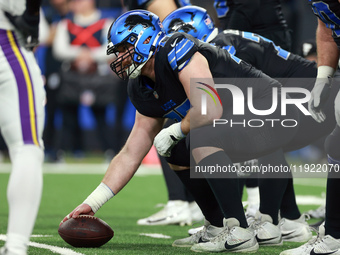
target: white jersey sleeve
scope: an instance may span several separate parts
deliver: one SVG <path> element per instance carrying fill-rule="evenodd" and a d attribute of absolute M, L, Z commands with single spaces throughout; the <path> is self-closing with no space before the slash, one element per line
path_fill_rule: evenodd
<path fill-rule="evenodd" d="M 4 12 L 7 12 L 13 15 L 14 16 L 21 15 L 24 11 L 26 7 L 26 0 L 0 0 L 0 10 L 1 8 L 0 15 L 0 29 L 12 30 L 14 29 L 13 25 L 9 22 L 7 18 L 4 14 Z"/>

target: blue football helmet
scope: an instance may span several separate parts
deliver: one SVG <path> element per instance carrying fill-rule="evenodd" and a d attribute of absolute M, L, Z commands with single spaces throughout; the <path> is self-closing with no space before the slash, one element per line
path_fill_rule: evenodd
<path fill-rule="evenodd" d="M 175 32 L 184 32 L 189 34 L 202 41 L 209 42 L 216 37 L 218 33 L 218 29 L 214 25 L 213 21 L 205 9 L 197 6 L 186 6 L 178 9 L 169 14 L 163 21 L 163 26 L 166 33 L 169 34 Z"/>
<path fill-rule="evenodd" d="M 159 42 L 165 35 L 162 24 L 157 16 L 151 12 L 143 10 L 133 10 L 123 14 L 114 21 L 111 26 L 108 33 L 108 38 L 107 55 L 114 54 L 118 55 L 119 52 L 127 52 L 113 61 L 110 65 L 111 69 L 121 78 L 125 80 L 128 78 L 136 78 L 140 73 L 142 68 L 145 64 L 153 55 Z M 129 58 L 130 56 L 132 60 L 131 63 L 123 65 L 123 61 Z"/>

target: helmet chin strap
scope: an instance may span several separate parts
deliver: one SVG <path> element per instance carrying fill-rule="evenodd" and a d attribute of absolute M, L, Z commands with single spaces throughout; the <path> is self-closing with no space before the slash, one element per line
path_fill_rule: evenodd
<path fill-rule="evenodd" d="M 212 41 L 218 34 L 218 30 L 219 29 L 215 28 L 214 29 L 205 41 L 208 42 Z"/>
<path fill-rule="evenodd" d="M 155 39 L 151 47 L 151 49 L 149 53 L 148 58 L 141 64 L 136 68 L 134 69 L 134 67 L 136 66 L 132 65 L 128 68 L 129 70 L 129 78 L 134 79 L 138 77 L 141 73 L 141 70 L 143 67 L 152 56 L 154 53 L 156 49 L 156 47 L 155 46 L 158 40 L 158 39 L 162 33 L 163 32 L 159 32 L 155 38 Z M 132 70 L 133 68 L 134 70 Z M 131 70 L 131 74 L 130 72 Z"/>
<path fill-rule="evenodd" d="M 134 65 L 129 66 L 129 78 L 134 79 L 138 77 L 141 73 L 141 70 L 148 60 L 149 60 L 151 56 L 150 53 L 146 61 L 141 64 L 140 64 L 136 69 Z M 131 70 L 131 74 L 130 72 Z"/>

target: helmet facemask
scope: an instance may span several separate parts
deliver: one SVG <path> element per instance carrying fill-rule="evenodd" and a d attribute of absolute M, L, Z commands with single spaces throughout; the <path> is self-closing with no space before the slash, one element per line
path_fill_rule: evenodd
<path fill-rule="evenodd" d="M 158 38 L 164 33 L 160 32 L 156 35 L 156 39 L 153 42 L 149 54 L 147 58 L 141 54 L 137 52 L 135 45 L 137 46 L 143 32 L 141 32 L 138 37 L 132 35 L 128 38 L 122 42 L 116 45 L 109 43 L 107 53 L 108 55 L 114 53 L 117 57 L 117 59 L 113 61 L 110 65 L 111 69 L 116 73 L 119 78 L 126 80 L 129 78 L 135 79 L 141 74 L 141 70 L 154 53 L 156 48 L 156 43 L 158 42 Z M 150 43 L 150 36 L 142 43 Z M 123 63 L 128 58 L 131 60 L 129 64 Z M 118 56 L 119 52 L 126 52 L 119 57 Z"/>
<path fill-rule="evenodd" d="M 131 77 L 134 72 L 136 71 L 139 66 L 139 64 L 134 61 L 134 57 L 136 53 L 134 47 L 131 47 L 131 44 L 124 42 L 120 44 L 115 48 L 123 48 L 124 54 L 118 57 L 119 52 L 117 51 L 112 52 L 115 54 L 117 58 L 110 64 L 111 69 L 115 72 L 118 77 L 126 81 L 129 77 L 134 78 L 136 77 Z"/>

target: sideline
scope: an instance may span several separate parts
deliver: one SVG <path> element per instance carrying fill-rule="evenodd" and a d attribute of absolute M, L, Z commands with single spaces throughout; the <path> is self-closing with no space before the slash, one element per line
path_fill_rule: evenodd
<path fill-rule="evenodd" d="M 97 164 L 93 163 L 44 163 L 43 168 L 43 173 L 46 174 L 103 174 L 107 171 L 108 163 L 101 163 Z M 142 164 L 137 171 L 135 175 L 137 176 L 162 175 L 162 170 L 160 165 L 156 164 Z M 326 187 L 327 178 L 303 178 L 295 177 L 294 180 L 294 185 L 296 185 Z M 0 162 L 0 173 L 9 173 L 11 170 L 11 163 L 6 163 Z"/>
<path fill-rule="evenodd" d="M 43 173 L 46 174 L 104 174 L 109 164 L 101 163 L 103 164 L 81 163 L 44 163 L 43 168 Z M 152 165 L 142 164 L 137 171 L 135 175 L 137 176 L 158 175 L 162 175 L 161 165 Z M 0 173 L 10 173 L 11 169 L 11 163 L 0 163 Z"/>

